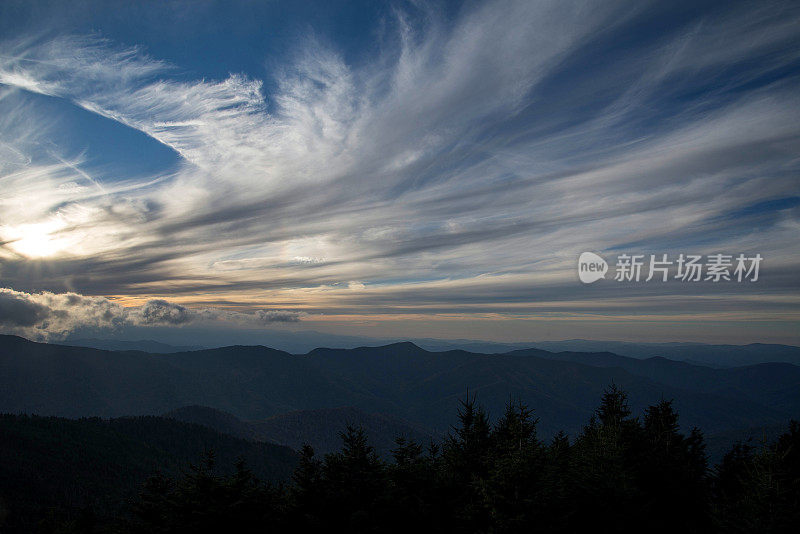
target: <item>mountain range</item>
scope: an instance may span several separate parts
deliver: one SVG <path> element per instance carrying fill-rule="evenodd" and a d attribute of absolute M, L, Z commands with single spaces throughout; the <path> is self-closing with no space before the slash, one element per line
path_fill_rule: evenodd
<path fill-rule="evenodd" d="M 296 447 L 308 437 L 323 451 L 336 446 L 336 435 L 348 421 L 370 428 L 384 452 L 397 432 L 424 439 L 446 436 L 454 420 L 460 398 L 473 394 L 493 418 L 499 415 L 510 398 L 520 399 L 536 411 L 541 436 L 546 438 L 563 429 L 574 436 L 588 420 L 604 390 L 613 383 L 627 390 L 634 414 L 663 398 L 674 399 L 684 429 L 697 425 L 709 435 L 732 435 L 762 427 L 781 425 L 800 415 L 800 366 L 778 362 L 728 368 L 716 368 L 658 357 L 638 359 L 607 352 L 552 352 L 535 348 L 492 354 L 455 350 L 431 352 L 409 342 L 351 349 L 318 348 L 300 356 L 261 346 L 235 346 L 160 354 L 137 351 L 113 351 L 33 342 L 14 336 L 0 336 L 0 412 L 77 417 L 91 416 L 166 415 L 220 429 L 220 425 L 188 418 L 186 407 L 200 406 L 223 412 L 246 425 L 230 433 Z"/>
<path fill-rule="evenodd" d="M 117 334 L 128 338 L 98 339 L 89 337 L 89 333 L 67 338 L 62 344 L 90 347 L 108 350 L 138 350 L 154 353 L 170 353 L 236 344 L 263 345 L 298 354 L 308 352 L 318 347 L 356 348 L 362 346 L 381 346 L 409 340 L 425 350 L 437 352 L 455 350 L 491 354 L 531 348 L 537 348 L 553 352 L 612 352 L 619 355 L 642 359 L 656 356 L 714 367 L 732 367 L 774 362 L 782 362 L 800 365 L 800 346 L 757 343 L 743 345 L 710 344 L 690 342 L 650 343 L 575 339 L 555 341 L 533 341 L 508 343 L 463 339 L 438 339 L 426 338 L 408 339 L 374 338 L 325 333 L 312 331 L 244 330 L 234 332 L 188 327 L 178 329 L 162 327 L 153 329 L 158 341 L 151 339 L 136 339 L 146 333 L 135 330 L 124 330 Z"/>

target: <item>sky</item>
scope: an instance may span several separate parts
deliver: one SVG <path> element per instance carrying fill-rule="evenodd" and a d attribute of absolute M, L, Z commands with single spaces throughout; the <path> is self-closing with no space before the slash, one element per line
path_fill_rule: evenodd
<path fill-rule="evenodd" d="M 800 345 L 800 8 L 797 2 L 498 1 L 462 2 L 62 2 L 14 1 L 0 2 L 0 331 L 48 341 L 80 335 L 146 338 L 168 329 L 189 343 L 196 332 L 253 333 L 324 333 L 370 337 L 472 339 L 511 342 L 574 338 L 634 341 L 769 342 Z M 621 254 L 676 258 L 681 255 L 762 257 L 757 279 L 729 280 L 682 281 L 673 264 L 667 280 L 614 280 Z M 609 275 L 589 285 L 578 280 L 578 257 L 588 250 L 609 261 Z"/>

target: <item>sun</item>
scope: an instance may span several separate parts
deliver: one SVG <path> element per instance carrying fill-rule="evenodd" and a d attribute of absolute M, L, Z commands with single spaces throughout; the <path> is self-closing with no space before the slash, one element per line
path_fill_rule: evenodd
<path fill-rule="evenodd" d="M 57 235 L 58 231 L 65 227 L 65 223 L 57 218 L 45 222 L 2 227 L 0 232 L 9 249 L 28 258 L 44 258 L 53 256 L 66 248 L 67 244 L 66 239 Z"/>

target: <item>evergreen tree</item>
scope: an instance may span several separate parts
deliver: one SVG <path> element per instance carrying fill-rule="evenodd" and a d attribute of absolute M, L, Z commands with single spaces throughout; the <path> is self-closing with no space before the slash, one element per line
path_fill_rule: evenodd
<path fill-rule="evenodd" d="M 453 519 L 452 529 L 457 532 L 470 532 L 487 530 L 490 518 L 486 512 L 482 488 L 483 482 L 487 477 L 490 464 L 490 423 L 486 413 L 468 393 L 460 402 L 458 417 L 459 422 L 445 442 L 443 449 L 443 473 L 442 480 L 444 491 L 448 498 L 447 510 Z"/>
<path fill-rule="evenodd" d="M 635 458 L 638 454 L 641 442 L 641 428 L 637 420 L 631 417 L 631 411 L 628 405 L 626 393 L 613 384 L 604 394 L 600 406 L 575 443 L 569 478 L 573 487 L 572 496 L 579 511 L 571 517 L 577 523 L 572 527 L 578 530 L 593 528 L 607 531 L 628 532 L 641 527 L 642 516 L 638 506 L 637 478 L 635 468 Z"/>
<path fill-rule="evenodd" d="M 309 529 L 322 527 L 322 522 L 318 515 L 324 499 L 322 472 L 322 462 L 316 458 L 313 448 L 306 443 L 301 449 L 299 462 L 292 476 L 292 484 L 289 490 L 289 496 L 291 504 L 291 509 L 290 513 L 292 521 L 299 526 Z"/>
<path fill-rule="evenodd" d="M 447 524 L 441 513 L 443 501 L 437 475 L 439 468 L 437 450 L 429 450 L 426 455 L 421 444 L 399 437 L 396 441 L 396 447 L 392 452 L 394 464 L 388 467 L 388 474 L 390 481 L 390 495 L 391 509 L 390 516 L 395 518 L 390 532 L 410 532 L 430 529 L 443 530 Z"/>
<path fill-rule="evenodd" d="M 748 445 L 738 444 L 726 454 L 716 471 L 714 482 L 714 518 L 718 528 L 725 532 L 749 532 L 784 533 L 795 532 L 800 521 L 800 438 L 800 423 L 792 421 L 788 432 L 784 434 L 773 444 L 763 444 L 758 450 Z"/>
<path fill-rule="evenodd" d="M 664 532 L 686 531 L 697 532 L 708 530 L 707 462 L 701 433 L 695 427 L 687 438 L 679 432 L 678 415 L 674 410 L 671 401 L 663 401 L 646 409 L 644 420 L 644 431 L 645 447 L 642 451 L 638 463 L 638 482 L 642 496 L 643 517 L 653 525 L 653 529 Z"/>
<path fill-rule="evenodd" d="M 484 504 L 492 525 L 492 530 L 498 532 L 516 532 L 530 529 L 535 523 L 540 513 L 539 506 L 542 501 L 542 489 L 541 484 L 544 456 L 543 449 L 536 436 L 536 419 L 529 408 L 520 402 L 509 401 L 504 413 L 495 426 L 491 434 L 491 444 L 489 473 L 482 485 Z"/>
<path fill-rule="evenodd" d="M 209 451 L 201 463 L 191 466 L 176 482 L 169 481 L 161 476 L 152 477 L 146 485 L 134 510 L 134 518 L 127 528 L 130 532 L 155 533 L 213 533 L 227 531 L 246 533 L 262 532 L 266 528 L 277 528 L 281 526 L 284 504 L 281 490 L 267 486 L 256 479 L 242 461 L 237 464 L 235 474 L 224 476 L 216 473 L 214 453 Z"/>
<path fill-rule="evenodd" d="M 545 450 L 544 464 L 542 478 L 541 507 L 544 511 L 538 523 L 539 529 L 544 532 L 566 532 L 576 521 L 576 507 L 573 501 L 575 493 L 574 489 L 572 468 L 573 462 L 572 454 L 573 450 L 566 434 L 561 430 L 555 435 L 550 444 Z"/>
<path fill-rule="evenodd" d="M 352 532 L 362 532 L 370 530 L 374 524 L 379 524 L 388 506 L 386 487 L 385 467 L 368 441 L 362 427 L 347 426 L 346 430 L 340 435 L 344 445 L 341 452 L 326 455 L 322 468 L 325 502 L 323 508 L 323 519 L 327 525 L 334 525 Z"/>
<path fill-rule="evenodd" d="M 361 428 L 348 427 L 342 434 L 343 448 L 319 461 L 309 445 L 302 448 L 289 488 L 270 486 L 258 481 L 241 461 L 230 475 L 217 474 L 213 453 L 174 480 L 158 474 L 147 482 L 133 510 L 133 519 L 124 530 L 130 532 L 305 532 L 325 530 L 336 532 L 467 532 L 472 533 L 539 532 L 794 532 L 800 518 L 800 425 L 796 422 L 774 443 L 757 448 L 739 444 L 728 453 L 715 471 L 708 472 L 702 434 L 695 428 L 687 436 L 680 432 L 678 415 L 670 401 L 662 401 L 646 409 L 641 422 L 632 416 L 625 393 L 614 386 L 607 390 L 596 412 L 572 445 L 564 433 L 558 433 L 547 446 L 537 439 L 536 420 L 528 406 L 512 400 L 494 426 L 472 396 L 461 401 L 458 424 L 440 448 L 433 443 L 427 450 L 413 440 L 397 439 L 391 464 L 380 460 Z M 47 532 L 90 532 L 95 528 L 90 514 L 63 521 L 55 515 L 43 526 Z"/>

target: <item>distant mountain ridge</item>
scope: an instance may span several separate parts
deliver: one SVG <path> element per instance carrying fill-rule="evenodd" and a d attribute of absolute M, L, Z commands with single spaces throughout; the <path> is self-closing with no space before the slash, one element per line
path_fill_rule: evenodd
<path fill-rule="evenodd" d="M 518 350 L 535 348 L 552 352 L 610 352 L 623 356 L 641 359 L 659 357 L 714 367 L 733 367 L 775 362 L 791 363 L 800 366 L 800 347 L 791 345 L 756 343 L 744 345 L 728 345 L 685 342 L 651 343 L 588 340 L 578 339 L 558 341 L 541 341 L 506 343 L 463 339 L 452 340 L 424 338 L 410 340 L 416 345 L 429 351 L 436 352 L 455 350 L 486 354 L 505 353 Z M 305 354 L 321 347 L 355 348 L 361 346 L 383 346 L 405 341 L 393 339 L 361 338 L 353 336 L 329 335 L 317 332 L 306 332 L 298 339 L 296 333 L 279 333 L 267 331 L 262 338 L 243 337 L 249 341 L 245 345 L 265 345 L 296 354 Z M 152 353 L 172 353 L 231 345 L 198 334 L 198 336 L 176 337 L 184 342 L 144 340 L 125 340 L 82 338 L 71 338 L 60 343 L 65 345 L 82 346 L 107 350 L 139 350 Z M 192 339 L 192 345 L 185 344 L 187 339 Z"/>
<path fill-rule="evenodd" d="M 402 437 L 426 444 L 435 438 L 441 438 L 398 418 L 380 414 L 369 413 L 354 407 L 325 408 L 312 410 L 298 410 L 271 417 L 261 421 L 243 421 L 228 413 L 202 406 L 187 406 L 164 414 L 164 417 L 206 426 L 220 432 L 250 440 L 271 442 L 298 450 L 305 444 L 310 444 L 319 455 L 337 451 L 341 448 L 340 434 L 348 425 L 363 428 L 379 455 L 389 457 L 391 452 L 396 446 L 396 437 Z"/>
<path fill-rule="evenodd" d="M 744 345 L 729 345 L 690 343 L 642 343 L 582 340 L 568 340 L 566 341 L 542 342 L 528 344 L 528 346 L 553 352 L 571 351 L 576 352 L 610 352 L 623 356 L 641 359 L 657 357 L 715 367 L 732 367 L 753 365 L 763 363 L 789 363 L 800 366 L 800 347 L 788 345 L 756 343 Z"/>
<path fill-rule="evenodd" d="M 200 350 L 207 348 L 202 346 L 176 346 L 152 340 L 135 340 L 131 341 L 125 340 L 101 339 L 88 338 L 80 338 L 76 339 L 69 339 L 61 342 L 60 344 L 71 346 L 75 346 L 117 351 L 140 351 L 152 353 L 163 353 L 161 354 Z"/>
<path fill-rule="evenodd" d="M 635 414 L 661 398 L 673 398 L 683 426 L 698 426 L 710 434 L 766 425 L 781 424 L 800 415 L 800 367 L 787 364 L 768 364 L 730 369 L 717 369 L 658 358 L 643 360 L 606 353 L 551 353 L 537 348 L 503 354 L 485 354 L 456 350 L 433 353 L 408 342 L 352 349 L 316 349 L 302 356 L 260 346 L 238 346 L 165 354 L 126 351 L 120 352 L 36 343 L 12 336 L 0 336 L 0 411 L 36 413 L 73 417 L 161 414 L 192 405 L 206 406 L 229 413 L 243 421 L 261 421 L 299 411 L 329 410 L 345 406 L 396 420 L 402 420 L 433 436 L 448 433 L 459 402 L 468 389 L 496 418 L 511 396 L 525 402 L 537 412 L 543 438 L 562 429 L 574 434 L 585 422 L 605 389 L 613 382 L 628 391 Z"/>

